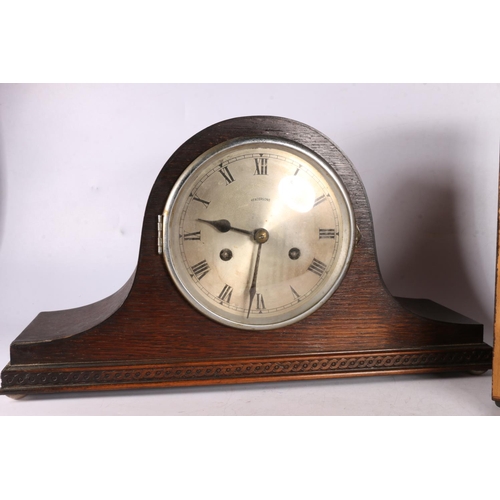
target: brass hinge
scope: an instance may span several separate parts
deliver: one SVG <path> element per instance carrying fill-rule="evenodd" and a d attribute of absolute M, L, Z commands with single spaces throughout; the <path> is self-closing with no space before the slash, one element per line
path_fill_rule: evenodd
<path fill-rule="evenodd" d="M 160 256 L 163 252 L 163 217 L 162 215 L 158 215 L 157 230 L 157 237 L 158 253 Z"/>

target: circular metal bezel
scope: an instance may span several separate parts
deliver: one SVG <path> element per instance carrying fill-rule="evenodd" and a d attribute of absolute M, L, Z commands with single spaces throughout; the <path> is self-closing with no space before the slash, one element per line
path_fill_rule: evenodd
<path fill-rule="evenodd" d="M 314 152 L 302 145 L 285 139 L 265 136 L 249 137 L 238 138 L 226 141 L 208 150 L 191 163 L 180 176 L 172 188 L 167 199 L 163 214 L 163 244 L 162 253 L 169 273 L 173 281 L 180 292 L 192 306 L 209 318 L 225 325 L 244 330 L 270 330 L 280 328 L 298 322 L 311 314 L 322 306 L 331 296 L 340 285 L 348 270 L 353 255 L 356 239 L 356 228 L 354 212 L 348 193 L 340 177 L 326 161 Z M 201 168 L 206 165 L 211 164 L 216 156 L 226 154 L 231 150 L 241 146 L 256 147 L 263 144 L 280 149 L 288 150 L 299 157 L 315 166 L 319 166 L 322 174 L 330 177 L 340 195 L 339 205 L 343 206 L 347 213 L 347 220 L 342 221 L 349 227 L 347 242 L 342 248 L 338 260 L 343 262 L 341 269 L 333 283 L 321 298 L 304 311 L 285 320 L 273 322 L 266 324 L 252 324 L 242 323 L 225 318 L 198 301 L 190 292 L 178 275 L 172 257 L 169 234 L 170 221 L 179 194 L 188 180 Z"/>

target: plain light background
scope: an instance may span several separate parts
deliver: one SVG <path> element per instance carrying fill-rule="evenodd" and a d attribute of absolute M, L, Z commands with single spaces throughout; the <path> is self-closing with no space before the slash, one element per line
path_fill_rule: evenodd
<path fill-rule="evenodd" d="M 394 295 L 431 299 L 485 324 L 485 342 L 492 343 L 500 137 L 500 84 L 160 84 L 146 85 L 0 84 L 0 366 L 9 362 L 9 344 L 40 311 L 73 308 L 99 300 L 115 292 L 129 277 L 136 266 L 143 213 L 151 187 L 166 160 L 185 140 L 209 125 L 230 117 L 261 114 L 282 116 L 304 122 L 329 136 L 352 161 L 363 181 L 372 208 L 380 269 L 388 287 Z M 31 397 L 18 401 L 0 397 L 0 415 L 492 415 L 500 412 L 491 400 L 491 371 L 477 378 L 465 374 L 386 377 L 195 388 Z"/>

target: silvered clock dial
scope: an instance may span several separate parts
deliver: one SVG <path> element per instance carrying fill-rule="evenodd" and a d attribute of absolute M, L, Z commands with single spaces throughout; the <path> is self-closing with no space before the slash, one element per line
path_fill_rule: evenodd
<path fill-rule="evenodd" d="M 284 139 L 258 138 L 234 139 L 217 146 L 195 160 L 180 177 L 168 197 L 163 216 L 163 252 L 168 269 L 179 290 L 192 305 L 211 319 L 233 327 L 245 329 L 273 329 L 299 321 L 318 309 L 339 286 L 349 266 L 355 241 L 355 222 L 348 194 L 337 174 L 316 154 L 304 147 Z"/>

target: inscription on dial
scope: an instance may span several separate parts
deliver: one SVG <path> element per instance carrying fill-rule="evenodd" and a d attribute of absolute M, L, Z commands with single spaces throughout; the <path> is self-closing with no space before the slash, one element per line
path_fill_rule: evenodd
<path fill-rule="evenodd" d="M 319 229 L 319 239 L 333 239 L 340 234 L 334 229 Z"/>

